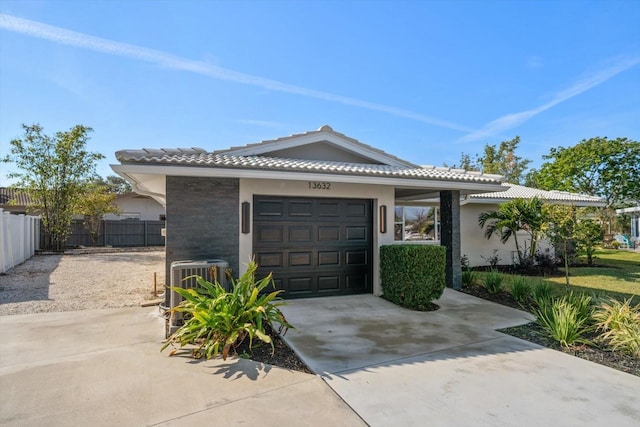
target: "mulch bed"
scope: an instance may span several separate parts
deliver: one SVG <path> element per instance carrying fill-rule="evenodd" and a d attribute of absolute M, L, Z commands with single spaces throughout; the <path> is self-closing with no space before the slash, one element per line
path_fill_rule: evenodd
<path fill-rule="evenodd" d="M 580 345 L 569 348 L 562 347 L 545 333 L 542 327 L 533 322 L 528 324 L 499 330 L 499 331 L 509 335 L 535 343 L 539 345 L 566 353 L 586 360 L 604 365 L 623 372 L 629 373 L 633 375 L 640 376 L 640 360 L 618 352 L 613 352 L 606 348 L 602 348 L 593 346 Z M 477 285 L 463 287 L 462 292 L 487 300 L 518 309 L 524 309 L 513 298 L 510 293 L 503 291 L 496 294 L 490 294 L 484 287 Z M 596 337 L 595 333 L 590 336 L 584 337 L 589 340 L 594 341 Z"/>

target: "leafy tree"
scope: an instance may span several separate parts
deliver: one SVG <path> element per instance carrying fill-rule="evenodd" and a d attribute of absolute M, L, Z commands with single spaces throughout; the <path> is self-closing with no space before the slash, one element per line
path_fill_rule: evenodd
<path fill-rule="evenodd" d="M 131 186 L 127 181 L 120 177 L 115 175 L 108 175 L 105 180 L 101 177 L 98 177 L 95 181 L 96 184 L 101 185 L 107 187 L 108 191 L 112 193 L 120 195 L 124 194 L 131 193 L 133 190 Z"/>
<path fill-rule="evenodd" d="M 44 231 L 47 238 L 45 245 L 46 249 L 61 250 L 71 230 L 72 216 L 80 198 L 85 192 L 85 183 L 95 175 L 96 162 L 104 158 L 101 154 L 87 151 L 88 134 L 93 129 L 78 124 L 68 131 L 56 133 L 53 137 L 43 134 L 43 128 L 37 124 L 29 126 L 23 124 L 24 138 L 10 141 L 11 151 L 2 161 L 15 164 L 19 171 L 9 174 L 8 177 L 17 179 L 15 186 L 23 189 L 32 199 L 34 208 L 40 212 Z"/>
<path fill-rule="evenodd" d="M 640 201 L 640 143 L 626 138 L 609 139 L 600 137 L 584 140 L 572 147 L 564 147 L 552 148 L 548 155 L 542 156 L 547 162 L 543 163 L 539 170 L 532 171 L 527 178 L 528 184 L 538 188 L 583 193 L 591 195 L 605 197 L 608 208 L 623 206 Z"/>
<path fill-rule="evenodd" d="M 100 227 L 104 215 L 110 213 L 116 214 L 120 211 L 114 203 L 117 195 L 110 191 L 109 187 L 102 185 L 93 183 L 88 185 L 82 199 L 79 203 L 79 208 L 76 213 L 84 215 L 84 219 L 83 223 L 90 236 L 93 245 L 96 246 L 100 233 Z"/>
<path fill-rule="evenodd" d="M 577 223 L 576 230 L 576 248 L 578 252 L 584 254 L 587 259 L 587 263 L 590 267 L 593 265 L 594 255 L 597 245 L 601 243 L 603 237 L 601 227 L 595 220 L 583 219 Z"/>
<path fill-rule="evenodd" d="M 531 161 L 523 158 L 516 155 L 516 151 L 520 141 L 520 137 L 516 136 L 511 140 L 501 142 L 499 146 L 486 144 L 482 155 L 476 155 L 475 160 L 468 154 L 462 153 L 458 167 L 467 170 L 482 171 L 486 173 L 497 174 L 505 176 L 507 182 L 518 184 L 522 183 L 525 177 L 524 173 Z"/>
<path fill-rule="evenodd" d="M 500 236 L 500 241 L 504 244 L 512 237 L 513 237 L 518 255 L 519 264 L 524 265 L 526 260 L 533 260 L 535 255 L 538 241 L 546 223 L 543 211 L 543 202 L 538 198 L 530 199 L 515 199 L 499 205 L 497 211 L 492 211 L 484 212 L 479 215 L 479 226 L 484 229 L 486 224 L 485 237 L 491 238 L 495 232 Z M 526 231 L 530 237 L 530 245 L 528 254 L 524 254 L 520 248 L 520 244 L 517 238 L 517 232 L 521 230 Z"/>

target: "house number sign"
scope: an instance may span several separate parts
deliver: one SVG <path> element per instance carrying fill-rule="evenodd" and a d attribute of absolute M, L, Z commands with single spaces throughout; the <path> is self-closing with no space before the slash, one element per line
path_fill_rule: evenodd
<path fill-rule="evenodd" d="M 328 182 L 308 181 L 309 189 L 318 190 L 330 190 L 331 188 L 331 182 Z"/>

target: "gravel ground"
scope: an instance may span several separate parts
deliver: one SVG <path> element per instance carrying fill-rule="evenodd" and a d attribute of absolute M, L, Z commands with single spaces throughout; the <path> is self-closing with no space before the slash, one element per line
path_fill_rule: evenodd
<path fill-rule="evenodd" d="M 154 286 L 154 272 L 157 273 L 157 284 L 158 292 L 163 292 L 165 280 L 165 250 L 119 251 L 109 252 L 99 251 L 92 253 L 85 251 L 74 251 L 60 255 L 36 255 L 22 264 L 0 275 L 0 315 L 26 314 L 31 313 L 73 311 L 104 308 L 115 308 L 140 305 L 144 301 L 156 299 L 153 294 Z"/>

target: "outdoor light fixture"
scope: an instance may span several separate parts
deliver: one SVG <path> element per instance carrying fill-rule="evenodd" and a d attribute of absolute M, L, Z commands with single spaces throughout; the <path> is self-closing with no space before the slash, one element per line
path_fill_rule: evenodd
<path fill-rule="evenodd" d="M 380 233 L 386 233 L 387 231 L 387 206 L 385 205 L 381 205 L 380 208 Z"/>
<path fill-rule="evenodd" d="M 241 228 L 242 234 L 246 234 L 250 233 L 250 203 L 248 202 L 243 202 L 242 205 Z"/>

